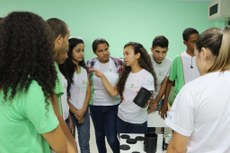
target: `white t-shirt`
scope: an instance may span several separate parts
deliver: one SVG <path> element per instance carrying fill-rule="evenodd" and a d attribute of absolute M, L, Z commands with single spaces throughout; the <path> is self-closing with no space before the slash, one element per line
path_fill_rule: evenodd
<path fill-rule="evenodd" d="M 100 106 L 109 106 L 118 105 L 120 102 L 120 96 L 112 97 L 110 95 L 104 87 L 103 83 L 102 83 L 101 79 L 94 75 L 93 76 L 93 80 L 92 87 L 93 85 L 92 101 L 91 105 Z M 119 73 L 118 75 L 117 69 L 113 60 L 110 57 L 109 62 L 105 63 L 101 63 L 97 60 L 95 63 L 94 68 L 100 70 L 106 77 L 112 86 L 114 86 L 117 84 L 119 77 Z"/>
<path fill-rule="evenodd" d="M 155 62 L 155 61 L 152 54 L 150 54 L 150 56 L 154 70 L 157 78 L 156 85 L 156 90 L 153 91 L 153 98 L 155 98 L 157 96 L 160 89 L 162 83 L 165 77 L 169 75 L 170 68 L 172 60 L 167 57 L 164 57 L 166 58 L 162 61 L 163 62 L 159 64 Z"/>
<path fill-rule="evenodd" d="M 74 105 L 75 108 L 80 109 L 83 107 L 86 95 L 88 83 L 88 77 L 87 72 L 85 68 L 81 67 L 80 73 L 76 73 L 76 70 L 73 76 L 73 84 L 71 84 L 70 91 L 70 100 L 69 98 L 70 103 Z"/>
<path fill-rule="evenodd" d="M 194 56 L 189 55 L 187 52 L 182 52 L 181 55 L 182 64 L 183 68 L 184 76 L 184 82 L 185 84 L 191 81 L 192 79 L 193 81 L 195 77 L 196 78 L 200 76 L 200 74 L 197 67 L 196 62 L 196 57 Z"/>
<path fill-rule="evenodd" d="M 150 91 L 153 91 L 154 89 L 154 79 L 151 73 L 150 73 L 144 69 L 143 69 L 136 73 L 130 73 L 126 81 L 126 82 L 123 94 L 123 100 L 121 104 L 119 105 L 118 114 L 119 118 L 126 122 L 132 123 L 135 124 L 139 124 L 143 123 L 147 121 L 147 107 L 145 108 L 143 108 L 135 104 L 133 101 L 141 87 L 143 87 Z"/>
<path fill-rule="evenodd" d="M 187 148 L 187 152 L 192 153 L 230 153 L 230 103 L 230 93 L 229 95 L 230 87 L 230 71 L 224 73 L 216 72 L 210 73 L 200 77 L 186 84 L 181 90 L 177 96 L 170 111 L 166 120 L 166 124 L 174 130 L 182 135 L 189 137 L 189 143 Z"/>
<path fill-rule="evenodd" d="M 62 95 L 61 96 L 62 110 L 63 115 L 62 113 L 62 115 L 64 120 L 66 120 L 68 118 L 69 114 L 69 108 L 67 100 L 67 81 L 63 75 L 64 74 L 60 73 L 61 82 L 63 87 L 63 91 L 64 91 Z"/>

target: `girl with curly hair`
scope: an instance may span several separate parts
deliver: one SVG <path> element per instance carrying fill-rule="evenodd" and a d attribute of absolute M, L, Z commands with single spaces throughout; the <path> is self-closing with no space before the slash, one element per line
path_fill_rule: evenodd
<path fill-rule="evenodd" d="M 1 152 L 8 153 L 36 152 L 39 153 L 50 153 L 50 149 L 49 145 L 57 152 L 66 152 L 67 148 L 66 139 L 62 131 L 57 118 L 55 115 L 50 99 L 54 93 L 56 74 L 53 59 L 53 37 L 50 28 L 44 20 L 38 15 L 28 12 L 13 12 L 1 20 L 0 27 L 0 113 L 1 111 L 0 120 L 1 124 L 0 125 L 0 148 Z"/>
<path fill-rule="evenodd" d="M 110 84 L 105 76 L 98 70 L 93 70 L 96 75 L 101 78 L 104 86 L 110 94 L 111 96 L 115 96 L 119 94 L 122 98 L 122 101 L 118 108 L 117 131 L 119 133 L 147 133 L 147 107 L 142 108 L 134 103 L 134 99 L 141 88 L 143 87 L 151 92 L 154 90 L 155 86 L 155 73 L 154 73 L 150 58 L 147 52 L 144 47 L 140 44 L 135 42 L 128 42 L 124 47 L 124 60 L 125 64 L 123 72 L 116 86 L 114 87 Z"/>

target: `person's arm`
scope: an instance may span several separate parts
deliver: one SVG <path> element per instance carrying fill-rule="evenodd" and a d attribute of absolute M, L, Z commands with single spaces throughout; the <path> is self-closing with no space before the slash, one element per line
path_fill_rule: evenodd
<path fill-rule="evenodd" d="M 167 153 L 186 153 L 187 147 L 189 141 L 189 137 L 184 136 L 174 131 L 173 134 L 172 140 L 170 142 L 167 148 Z"/>
<path fill-rule="evenodd" d="M 165 93 L 167 84 L 168 76 L 166 76 L 162 82 L 160 89 L 157 96 L 156 95 L 155 102 L 158 104 L 161 100 L 162 98 Z"/>
<path fill-rule="evenodd" d="M 117 96 L 118 94 L 118 92 L 116 86 L 113 87 L 103 73 L 96 69 L 93 69 L 94 74 L 101 79 L 102 82 L 105 88 L 109 94 L 113 97 Z"/>
<path fill-rule="evenodd" d="M 168 76 L 166 76 L 163 81 L 159 92 L 156 98 L 156 102 L 159 103 L 159 102 L 162 98 L 163 96 L 166 92 L 167 84 L 168 80 Z M 167 116 L 168 106 L 168 101 L 166 102 L 163 101 L 163 103 L 161 109 L 159 111 L 160 116 L 163 118 L 165 118 Z M 169 86 L 170 90 L 171 92 L 171 89 Z"/>
<path fill-rule="evenodd" d="M 68 103 L 70 111 L 71 111 L 74 115 L 77 120 L 77 116 L 76 116 L 78 111 L 80 111 L 76 108 L 75 108 L 73 104 L 69 102 Z"/>
<path fill-rule="evenodd" d="M 71 114 L 70 113 L 68 117 L 69 121 L 69 129 L 71 133 L 71 134 L 75 139 L 75 126 L 73 122 Z"/>
<path fill-rule="evenodd" d="M 51 147 L 56 153 L 67 153 L 67 143 L 66 138 L 59 124 L 58 127 L 52 131 L 47 133 L 42 134 L 42 135 Z"/>
<path fill-rule="evenodd" d="M 162 82 L 160 89 L 157 95 L 153 101 L 153 104 L 152 102 L 148 110 L 148 113 L 150 113 L 156 110 L 157 106 L 157 105 L 161 100 L 163 96 L 165 93 L 167 83 L 168 77 L 165 77 L 163 81 Z M 167 110 L 166 111 L 167 113 Z"/>
<path fill-rule="evenodd" d="M 156 110 L 157 106 L 157 104 L 153 98 L 153 92 L 152 90 L 151 95 L 150 100 L 149 98 L 147 105 L 148 103 L 148 107 L 147 112 L 150 113 L 154 112 Z"/>
<path fill-rule="evenodd" d="M 50 99 L 52 103 L 53 108 L 57 118 L 59 121 L 60 126 L 63 131 L 63 132 L 67 139 L 68 153 L 75 153 L 79 152 L 77 150 L 77 146 L 75 141 L 68 128 L 65 122 L 60 114 L 58 107 L 58 100 L 56 95 L 52 97 L 54 98 L 52 100 L 52 98 Z"/>
<path fill-rule="evenodd" d="M 165 94 L 163 104 L 161 110 L 160 109 L 159 113 L 164 120 L 167 116 L 168 106 L 168 100 L 170 92 L 174 82 L 169 80 L 170 79 L 167 79 L 166 84 Z"/>

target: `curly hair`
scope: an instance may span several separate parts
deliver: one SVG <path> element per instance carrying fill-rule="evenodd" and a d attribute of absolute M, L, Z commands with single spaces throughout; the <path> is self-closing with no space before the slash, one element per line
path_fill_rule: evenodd
<path fill-rule="evenodd" d="M 141 56 L 140 57 L 138 61 L 138 63 L 140 66 L 142 68 L 146 70 L 151 73 L 154 79 L 154 85 L 156 88 L 156 77 L 151 61 L 150 57 L 145 48 L 140 43 L 134 42 L 129 42 L 123 47 L 125 48 L 129 46 L 132 46 L 135 54 L 140 53 Z M 131 70 L 131 67 L 129 66 L 124 66 L 124 69 L 122 74 L 118 82 L 117 86 L 118 92 L 120 95 L 121 96 L 123 95 L 124 87 L 129 74 Z"/>
<path fill-rule="evenodd" d="M 33 13 L 29 12 L 12 12 L 2 20 L 0 27 L 0 88 L 4 93 L 4 99 L 12 100 L 16 94 L 22 92 L 26 93 L 32 81 L 33 80 L 37 81 L 41 87 L 45 97 L 48 104 L 47 100 L 50 96 L 54 94 L 54 90 L 56 77 L 56 73 L 54 65 L 53 52 L 53 43 L 54 37 L 48 24 L 39 16 Z"/>
<path fill-rule="evenodd" d="M 67 80 L 68 83 L 67 88 L 67 93 L 69 97 L 70 95 L 70 90 L 71 84 L 75 83 L 74 82 L 73 79 L 74 71 L 75 73 L 76 64 L 73 63 L 73 49 L 79 44 L 84 44 L 84 42 L 81 38 L 77 38 L 73 37 L 75 38 L 71 38 L 67 41 L 69 42 L 68 57 L 64 63 L 65 64 L 59 65 L 59 68 L 60 70 Z M 79 62 L 79 66 L 81 66 L 86 69 L 87 69 L 86 66 L 84 58 L 83 60 Z"/>

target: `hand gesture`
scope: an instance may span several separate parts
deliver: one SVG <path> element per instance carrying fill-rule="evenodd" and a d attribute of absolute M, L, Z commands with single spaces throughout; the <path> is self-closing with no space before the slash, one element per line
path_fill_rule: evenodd
<path fill-rule="evenodd" d="M 100 70 L 96 69 L 93 69 L 90 71 L 94 72 L 95 75 L 100 78 L 104 76 L 104 75 Z"/>

